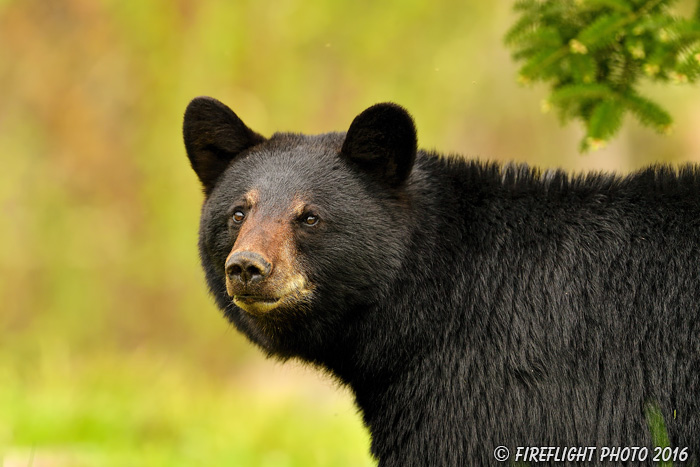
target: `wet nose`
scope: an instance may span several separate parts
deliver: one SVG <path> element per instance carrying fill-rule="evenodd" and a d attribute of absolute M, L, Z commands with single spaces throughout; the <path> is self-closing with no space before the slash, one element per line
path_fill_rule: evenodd
<path fill-rule="evenodd" d="M 230 280 L 238 280 L 245 284 L 248 284 L 262 281 L 270 274 L 272 266 L 261 254 L 254 252 L 246 251 L 242 251 L 231 254 L 225 263 L 226 274 Z"/>

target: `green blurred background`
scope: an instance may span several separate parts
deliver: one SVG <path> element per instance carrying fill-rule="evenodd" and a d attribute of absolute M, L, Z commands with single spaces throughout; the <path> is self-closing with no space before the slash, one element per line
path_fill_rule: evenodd
<path fill-rule="evenodd" d="M 628 170 L 655 161 L 700 161 L 700 94 L 697 88 L 670 86 L 644 89 L 670 110 L 677 123 L 672 136 L 659 136 L 628 120 L 620 137 L 606 149 L 583 157 L 576 152 L 582 132 L 575 124 L 562 128 L 554 115 L 540 113 L 545 87 L 523 88 L 516 83 L 517 70 L 501 40 L 514 18 L 510 2 L 482 2 L 409 0 L 275 1 L 0 0 L 0 464 L 4 466 L 243 465 L 371 465 L 369 438 L 346 390 L 312 369 L 266 360 L 223 320 L 206 291 L 195 248 L 201 191 L 185 155 L 180 133 L 183 110 L 194 95 L 211 95 L 227 103 L 253 128 L 267 136 L 278 129 L 314 133 L 346 129 L 353 117 L 372 103 L 390 100 L 406 106 L 415 116 L 421 146 L 483 159 L 515 160 L 570 169 Z"/>

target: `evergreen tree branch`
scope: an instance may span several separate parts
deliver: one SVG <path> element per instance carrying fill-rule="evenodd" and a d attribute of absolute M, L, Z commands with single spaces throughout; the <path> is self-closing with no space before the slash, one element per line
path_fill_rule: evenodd
<path fill-rule="evenodd" d="M 581 120 L 586 128 L 586 135 L 581 145 L 582 150 L 594 149 L 607 143 L 620 129 L 624 115 L 629 112 L 643 124 L 663 133 L 668 132 L 672 122 L 670 115 L 662 107 L 639 94 L 637 87 L 642 80 L 682 83 L 695 82 L 700 79 L 700 0 L 693 16 L 685 19 L 672 15 L 669 7 L 675 0 L 517 0 L 514 8 L 521 16 L 505 36 L 505 42 L 512 50 L 514 59 L 522 63 L 518 78 L 525 83 L 540 81 L 549 83 L 551 87 L 548 105 L 556 108 L 564 121 L 571 119 Z"/>

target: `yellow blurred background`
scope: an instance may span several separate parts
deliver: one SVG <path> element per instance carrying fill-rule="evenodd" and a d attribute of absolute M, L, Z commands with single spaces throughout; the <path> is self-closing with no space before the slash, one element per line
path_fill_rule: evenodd
<path fill-rule="evenodd" d="M 620 136 L 606 149 L 584 156 L 576 151 L 583 131 L 574 123 L 562 128 L 554 115 L 539 111 L 547 90 L 543 86 L 523 87 L 516 84 L 517 69 L 501 39 L 514 20 L 511 2 L 481 2 L 409 0 L 274 1 L 0 0 L 0 466 L 182 465 L 371 465 L 369 438 L 347 392 L 311 368 L 268 361 L 225 322 L 206 293 L 196 248 L 201 190 L 187 160 L 181 138 L 182 114 L 191 97 L 210 94 L 226 103 L 252 128 L 267 136 L 278 130 L 314 133 L 345 130 L 356 114 L 375 102 L 396 101 L 414 114 L 422 147 L 484 159 L 513 160 L 577 170 L 629 170 L 653 162 L 700 161 L 700 92 L 694 87 L 658 86 L 644 89 L 673 114 L 676 124 L 672 136 L 658 136 L 628 118 Z"/>

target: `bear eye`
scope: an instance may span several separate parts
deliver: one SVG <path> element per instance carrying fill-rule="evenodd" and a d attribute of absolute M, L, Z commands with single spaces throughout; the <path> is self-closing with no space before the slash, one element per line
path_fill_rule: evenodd
<path fill-rule="evenodd" d="M 245 218 L 245 214 L 241 209 L 237 209 L 233 212 L 232 219 L 235 223 L 241 223 Z"/>
<path fill-rule="evenodd" d="M 302 221 L 305 225 L 312 226 L 317 224 L 319 220 L 318 216 L 317 216 L 313 214 L 308 214 L 304 216 L 303 215 Z"/>

